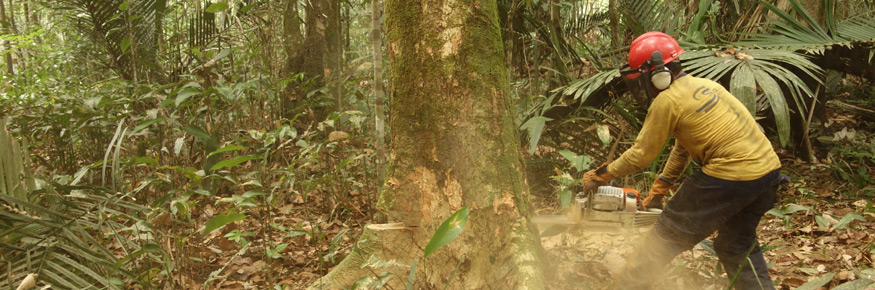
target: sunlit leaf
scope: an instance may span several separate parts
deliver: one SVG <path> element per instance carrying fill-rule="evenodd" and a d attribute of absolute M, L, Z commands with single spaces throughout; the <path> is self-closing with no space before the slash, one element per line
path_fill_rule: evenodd
<path fill-rule="evenodd" d="M 225 2 L 217 2 L 209 5 L 204 11 L 208 13 L 217 13 L 225 10 L 229 7 L 227 3 Z"/>
<path fill-rule="evenodd" d="M 245 147 L 237 145 L 228 145 L 226 146 L 209 153 L 208 157 L 211 156 L 219 154 L 225 152 L 235 151 L 245 149 Z"/>
<path fill-rule="evenodd" d="M 520 128 L 522 130 L 527 130 L 529 138 L 529 155 L 534 153 L 544 128 L 546 122 L 553 120 L 547 117 L 539 116 L 535 116 L 526 121 Z"/>
<path fill-rule="evenodd" d="M 875 281 L 866 278 L 863 278 L 847 282 L 833 288 L 831 290 L 855 290 L 872 289 L 868 286 L 872 286 Z"/>
<path fill-rule="evenodd" d="M 245 155 L 243 156 L 239 156 L 228 160 L 224 160 L 217 163 L 210 168 L 210 171 L 214 171 L 223 168 L 228 167 L 232 167 L 244 162 L 252 160 L 261 159 L 261 156 L 249 155 Z"/>
<path fill-rule="evenodd" d="M 175 100 L 175 104 L 177 107 L 179 106 L 192 96 L 196 95 L 200 93 L 200 91 L 194 88 L 183 88 L 177 95 L 177 96 Z"/>
<path fill-rule="evenodd" d="M 437 249 L 447 244 L 457 238 L 463 230 L 467 221 L 469 212 L 469 208 L 466 206 L 457 211 L 443 222 L 438 228 L 430 240 L 425 249 L 424 256 L 426 258 Z"/>
<path fill-rule="evenodd" d="M 245 219 L 246 215 L 241 213 L 235 212 L 225 214 L 221 214 L 217 215 L 212 218 L 206 223 L 202 232 L 202 235 L 206 235 L 213 232 L 226 225 L 231 223 Z"/>

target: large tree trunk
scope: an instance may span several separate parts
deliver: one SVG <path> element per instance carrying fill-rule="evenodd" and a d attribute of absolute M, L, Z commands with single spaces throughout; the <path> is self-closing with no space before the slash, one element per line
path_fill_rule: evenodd
<path fill-rule="evenodd" d="M 379 268 L 361 267 L 371 258 L 410 265 L 417 261 L 414 288 L 483 289 L 543 289 L 538 251 L 539 243 L 528 220 L 530 209 L 515 115 L 510 97 L 495 1 L 455 0 L 391 0 L 386 2 L 387 24 L 387 46 L 390 63 L 391 97 L 391 161 L 378 203 L 378 222 L 401 224 L 390 228 L 373 225 L 366 227 L 354 250 L 343 262 L 313 285 L 312 289 L 348 287 L 357 279 L 386 271 L 401 278 L 392 279 L 393 289 L 402 289 L 411 268 L 396 265 Z M 440 224 L 453 213 L 466 205 L 471 209 L 466 228 L 457 239 L 423 259 L 424 249 Z"/>

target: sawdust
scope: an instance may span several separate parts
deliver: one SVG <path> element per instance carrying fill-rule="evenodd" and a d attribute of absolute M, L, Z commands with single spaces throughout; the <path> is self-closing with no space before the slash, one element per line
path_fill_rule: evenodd
<path fill-rule="evenodd" d="M 589 231 L 577 228 L 566 228 L 557 234 L 549 236 L 542 236 L 542 245 L 550 257 L 544 261 L 548 275 L 554 275 L 548 282 L 548 289 L 597 289 L 610 290 L 623 288 L 611 284 L 618 276 L 629 257 L 640 243 L 650 227 L 634 229 L 619 229 L 613 232 L 597 231 Z M 724 289 L 725 276 L 713 275 L 717 260 L 702 259 L 708 255 L 704 250 L 697 247 L 680 255 L 667 266 L 665 278 L 654 282 L 652 289 L 658 290 L 695 289 Z M 551 229 L 542 232 L 549 235 Z"/>

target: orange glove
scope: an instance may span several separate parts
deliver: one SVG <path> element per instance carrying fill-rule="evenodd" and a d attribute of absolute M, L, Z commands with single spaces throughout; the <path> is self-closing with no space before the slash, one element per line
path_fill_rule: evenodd
<path fill-rule="evenodd" d="M 607 171 L 608 163 L 606 162 L 596 169 L 585 172 L 582 178 L 583 184 L 583 192 L 587 194 L 594 191 L 599 186 L 605 185 L 609 182 L 615 178 Z"/>
<path fill-rule="evenodd" d="M 673 183 L 666 179 L 661 176 L 655 180 L 649 190 L 648 195 L 642 202 L 642 210 L 646 211 L 648 207 L 663 209 L 663 204 L 662 200 L 668 193 L 673 184 Z"/>

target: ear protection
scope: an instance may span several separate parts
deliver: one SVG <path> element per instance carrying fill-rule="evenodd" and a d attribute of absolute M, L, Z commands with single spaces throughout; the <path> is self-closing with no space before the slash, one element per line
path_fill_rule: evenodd
<path fill-rule="evenodd" d="M 654 87 L 659 90 L 663 90 L 669 87 L 672 81 L 671 76 L 670 70 L 664 65 L 663 61 L 663 57 L 660 51 L 654 51 L 651 56 L 652 61 L 654 69 L 651 75 L 651 81 Z"/>

